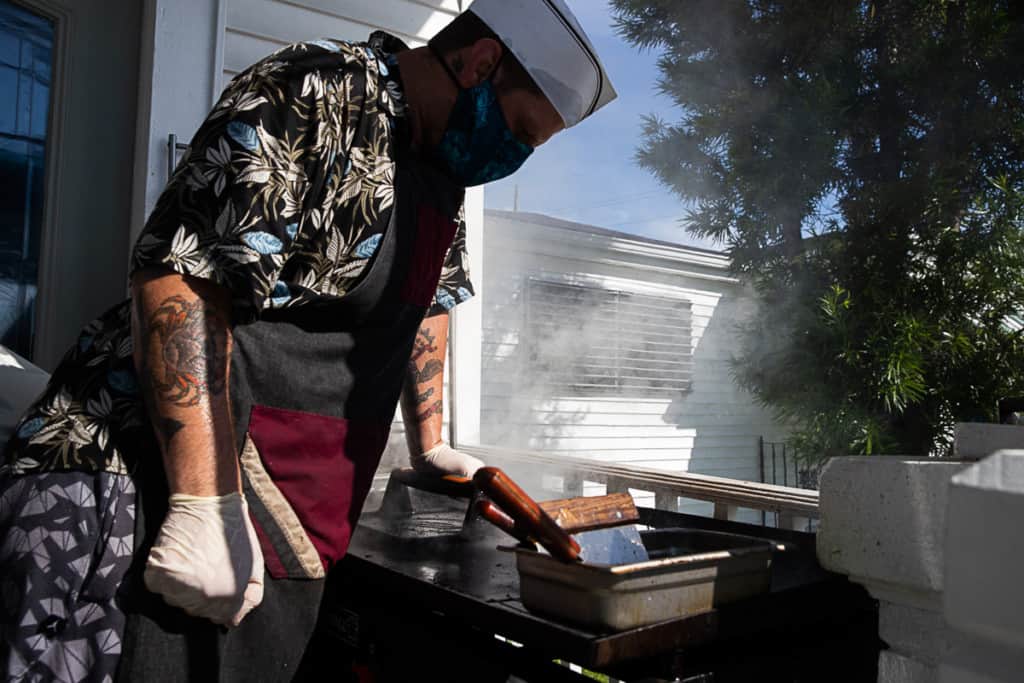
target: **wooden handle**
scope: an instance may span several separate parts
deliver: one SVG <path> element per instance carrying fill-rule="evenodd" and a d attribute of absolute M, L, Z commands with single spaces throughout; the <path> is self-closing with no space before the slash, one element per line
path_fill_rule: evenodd
<path fill-rule="evenodd" d="M 639 512 L 630 493 L 621 492 L 600 496 L 579 497 L 547 501 L 538 501 L 539 506 L 552 517 L 557 524 L 568 533 L 573 533 L 634 523 L 639 520 Z"/>
<path fill-rule="evenodd" d="M 515 525 L 534 538 L 553 556 L 564 561 L 575 561 L 579 559 L 580 545 L 566 532 L 527 494 L 500 469 L 493 467 L 483 467 L 477 471 L 473 479 L 477 487 L 490 498 L 510 517 L 514 520 Z"/>
<path fill-rule="evenodd" d="M 496 506 L 493 502 L 483 499 L 477 499 L 475 506 L 477 513 L 483 518 L 505 532 L 522 542 L 532 544 L 535 542 L 525 531 L 515 524 L 515 521 Z"/>

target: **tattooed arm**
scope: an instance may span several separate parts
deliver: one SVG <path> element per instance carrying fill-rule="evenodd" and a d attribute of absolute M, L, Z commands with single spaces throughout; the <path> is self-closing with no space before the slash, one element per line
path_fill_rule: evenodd
<path fill-rule="evenodd" d="M 249 611 L 260 604 L 263 596 L 264 560 L 240 485 L 227 387 L 231 342 L 228 292 L 212 282 L 162 271 L 143 270 L 132 278 L 134 358 L 152 426 L 162 449 L 170 495 L 166 514 L 147 557 L 143 577 L 146 586 L 170 605 L 218 624 L 237 626 Z"/>
<path fill-rule="evenodd" d="M 132 278 L 134 359 L 154 431 L 161 446 L 170 492 L 201 496 L 216 496 L 238 491 L 240 485 L 227 388 L 231 344 L 229 296 L 226 290 L 210 282 L 160 270 L 146 270 L 138 273 Z"/>
<path fill-rule="evenodd" d="M 447 475 L 472 476 L 484 463 L 470 456 L 455 450 L 443 442 L 442 436 L 444 363 L 446 352 L 449 314 L 441 314 L 424 320 L 417 335 L 408 369 L 401 402 L 411 466 L 419 471 L 435 475 Z"/>
<path fill-rule="evenodd" d="M 447 313 L 424 319 L 417 335 L 407 371 L 402 394 L 401 404 L 407 442 L 411 453 L 419 455 L 442 442 L 443 404 L 443 380 L 449 318 Z"/>

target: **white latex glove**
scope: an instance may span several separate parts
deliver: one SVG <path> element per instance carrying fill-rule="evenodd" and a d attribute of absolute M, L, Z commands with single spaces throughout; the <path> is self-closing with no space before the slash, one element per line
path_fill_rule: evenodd
<path fill-rule="evenodd" d="M 149 590 L 162 595 L 168 604 L 181 608 L 190 615 L 206 618 L 218 624 L 237 626 L 249 611 L 262 602 L 264 563 L 257 536 L 249 518 L 247 505 L 242 495 L 238 492 L 219 497 L 201 497 L 178 494 L 171 495 L 167 514 L 148 558 L 144 572 L 144 581 Z"/>
<path fill-rule="evenodd" d="M 455 450 L 445 443 L 442 443 L 419 455 L 411 455 L 410 460 L 412 466 L 416 471 L 426 474 L 441 475 L 452 475 L 472 477 L 479 468 L 484 466 L 483 462 L 476 458 Z"/>

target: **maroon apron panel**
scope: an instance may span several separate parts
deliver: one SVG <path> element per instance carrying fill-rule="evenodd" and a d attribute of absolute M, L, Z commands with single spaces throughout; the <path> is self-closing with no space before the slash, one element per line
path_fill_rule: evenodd
<path fill-rule="evenodd" d="M 412 261 L 402 291 L 403 301 L 419 306 L 430 307 L 435 294 L 445 258 L 458 228 L 458 221 L 440 211 L 428 203 L 419 204 L 416 220 L 416 233 L 414 251 L 415 257 Z"/>
<path fill-rule="evenodd" d="M 369 420 L 350 420 L 304 412 L 254 405 L 250 415 L 249 433 L 268 473 L 287 500 L 319 553 L 326 570 L 345 554 L 381 455 L 386 445 L 390 424 Z"/>

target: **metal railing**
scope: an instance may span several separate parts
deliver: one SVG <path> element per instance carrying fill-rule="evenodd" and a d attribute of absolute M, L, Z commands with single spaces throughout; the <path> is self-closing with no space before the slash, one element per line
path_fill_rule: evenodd
<path fill-rule="evenodd" d="M 817 519 L 819 510 L 817 491 L 760 482 L 754 482 L 682 472 L 674 472 L 605 463 L 587 459 L 563 456 L 549 456 L 533 452 L 482 446 L 460 446 L 460 450 L 492 464 L 517 466 L 516 477 L 521 479 L 525 476 L 533 479 L 533 485 L 540 488 L 543 475 L 552 475 L 562 479 L 559 493 L 567 497 L 582 495 L 586 483 L 604 484 L 607 492 L 644 492 L 654 494 L 655 508 L 678 512 L 682 499 L 712 502 L 714 518 L 733 520 L 741 508 L 775 514 L 777 526 L 801 530 L 809 529 L 810 520 Z M 531 482 L 520 482 L 529 487 Z"/>
<path fill-rule="evenodd" d="M 760 436 L 758 449 L 761 480 L 765 484 L 779 485 L 781 480 L 781 485 L 785 487 L 793 486 L 803 490 L 817 490 L 820 466 L 814 466 L 803 463 L 794 456 L 786 442 L 769 442 Z M 762 525 L 768 525 L 768 511 L 762 509 L 761 514 Z M 781 520 L 776 513 L 775 526 L 780 525 Z M 812 530 L 813 526 L 808 519 L 808 530 Z"/>

